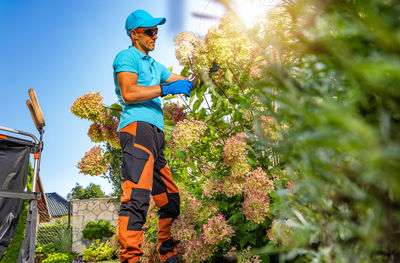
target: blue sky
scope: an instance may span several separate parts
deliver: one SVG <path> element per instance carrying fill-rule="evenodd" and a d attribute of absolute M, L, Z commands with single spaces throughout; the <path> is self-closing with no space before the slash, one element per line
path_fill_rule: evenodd
<path fill-rule="evenodd" d="M 75 99 L 86 93 L 99 91 L 104 98 L 104 103 L 110 105 L 116 101 L 112 76 L 112 63 L 116 54 L 130 45 L 130 41 L 125 32 L 124 27 L 125 18 L 135 9 L 145 9 L 156 17 L 167 17 L 167 24 L 160 26 L 159 38 L 155 51 L 149 54 L 167 67 L 174 66 L 174 72 L 179 73 L 179 67 L 174 54 L 173 38 L 176 33 L 189 30 L 203 35 L 210 24 L 215 22 L 193 17 L 192 12 L 212 14 L 221 14 L 222 8 L 211 0 L 155 0 L 137 1 L 129 0 L 0 0 L 0 108 L 1 114 L 0 125 L 15 129 L 38 134 L 31 119 L 26 103 L 29 88 L 33 88 L 36 92 L 46 123 L 44 138 L 44 148 L 41 164 L 41 177 L 46 192 L 56 192 L 65 197 L 77 182 L 86 187 L 91 181 L 100 185 L 107 194 L 111 191 L 111 187 L 103 178 L 86 176 L 78 173 L 76 165 L 85 152 L 95 145 L 86 135 L 90 122 L 80 119 L 70 113 L 70 107 Z"/>

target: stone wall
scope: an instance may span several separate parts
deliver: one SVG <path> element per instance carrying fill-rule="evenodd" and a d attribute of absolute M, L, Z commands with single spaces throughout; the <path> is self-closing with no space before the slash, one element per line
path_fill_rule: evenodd
<path fill-rule="evenodd" d="M 118 218 L 118 213 L 120 202 L 115 200 L 112 200 L 108 198 L 94 198 L 90 199 L 82 200 L 74 199 L 71 201 L 72 209 L 72 251 L 82 254 L 81 249 L 88 248 L 89 244 L 88 240 L 83 239 L 82 235 L 82 231 L 88 221 L 95 221 L 102 220 L 110 222 L 112 225 L 117 226 Z"/>

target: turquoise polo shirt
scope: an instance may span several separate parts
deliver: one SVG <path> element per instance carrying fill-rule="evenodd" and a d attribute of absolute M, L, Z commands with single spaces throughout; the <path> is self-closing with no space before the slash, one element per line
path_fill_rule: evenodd
<path fill-rule="evenodd" d="M 118 129 L 119 130 L 133 122 L 138 121 L 143 121 L 154 125 L 163 131 L 164 129 L 164 122 L 161 101 L 159 97 L 144 102 L 127 104 L 123 101 L 117 79 L 117 73 L 126 71 L 138 74 L 138 79 L 137 84 L 144 86 L 154 86 L 166 81 L 171 74 L 171 72 L 164 66 L 153 59 L 152 57 L 141 52 L 135 47 L 131 46 L 127 49 L 123 50 L 117 54 L 113 64 L 114 74 L 115 91 L 118 97 L 119 102 L 123 108 Z"/>

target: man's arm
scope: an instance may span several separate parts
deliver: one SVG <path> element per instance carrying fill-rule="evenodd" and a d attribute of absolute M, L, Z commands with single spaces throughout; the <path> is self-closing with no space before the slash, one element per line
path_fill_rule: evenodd
<path fill-rule="evenodd" d="M 138 77 L 136 73 L 128 72 L 117 72 L 117 78 L 121 93 L 123 101 L 127 104 L 133 103 L 137 103 L 150 100 L 159 96 L 165 96 L 169 94 L 185 94 L 186 96 L 190 96 L 190 91 L 194 88 L 193 83 L 189 81 L 180 76 L 175 74 L 171 79 L 170 77 L 166 80 L 172 80 L 172 82 L 161 84 L 162 85 L 146 86 L 138 85 L 137 83 Z M 175 77 L 178 80 L 174 81 Z"/>
<path fill-rule="evenodd" d="M 142 86 L 137 84 L 138 76 L 136 73 L 128 72 L 120 72 L 116 74 L 121 93 L 123 101 L 127 104 L 132 103 L 137 103 L 150 100 L 155 98 L 161 95 L 161 85 L 149 86 Z"/>
<path fill-rule="evenodd" d="M 178 80 L 182 80 L 186 78 L 184 77 L 174 73 L 171 73 L 171 74 L 165 82 L 173 82 Z"/>

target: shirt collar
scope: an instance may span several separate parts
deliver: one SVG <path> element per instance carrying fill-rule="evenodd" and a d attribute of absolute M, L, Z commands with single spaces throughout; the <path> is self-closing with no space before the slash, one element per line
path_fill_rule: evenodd
<path fill-rule="evenodd" d="M 131 49 L 139 55 L 141 59 L 146 60 L 148 60 L 152 62 L 155 60 L 149 55 L 147 55 L 139 50 L 135 47 L 133 46 L 128 47 Z"/>

